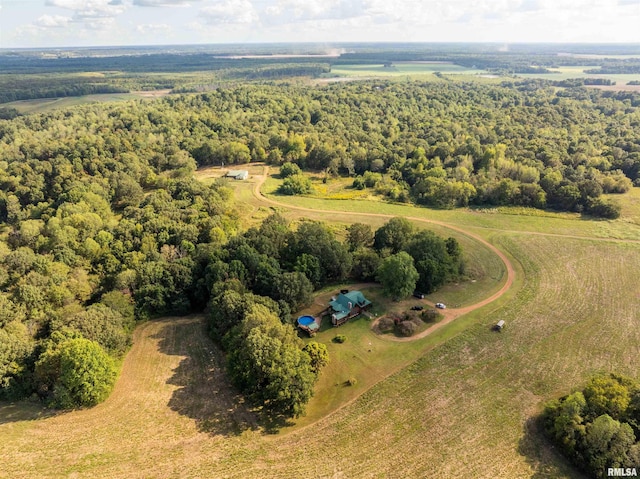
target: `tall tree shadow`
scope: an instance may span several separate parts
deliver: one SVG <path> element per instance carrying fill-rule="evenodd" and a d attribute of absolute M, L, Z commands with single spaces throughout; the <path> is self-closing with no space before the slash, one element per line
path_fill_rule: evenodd
<path fill-rule="evenodd" d="M 13 422 L 34 421 L 49 418 L 61 413 L 54 410 L 45 408 L 41 402 L 30 400 L 15 401 L 17 402 L 0 401 L 0 425 Z"/>
<path fill-rule="evenodd" d="M 171 409 L 194 420 L 199 430 L 214 435 L 238 435 L 247 430 L 256 430 L 259 425 L 256 413 L 245 403 L 243 398 L 228 381 L 224 366 L 224 355 L 209 338 L 202 317 L 191 316 L 184 318 L 167 320 L 166 324 L 154 338 L 159 339 L 159 351 L 164 354 L 184 357 L 167 383 L 177 386 L 168 404 Z"/>
<path fill-rule="evenodd" d="M 568 462 L 554 446 L 543 434 L 543 426 L 541 416 L 535 416 L 526 420 L 523 427 L 523 435 L 518 444 L 518 453 L 525 457 L 526 462 L 530 465 L 534 472 L 531 477 L 533 479 L 552 479 L 561 478 L 584 479 L 588 478 Z"/>

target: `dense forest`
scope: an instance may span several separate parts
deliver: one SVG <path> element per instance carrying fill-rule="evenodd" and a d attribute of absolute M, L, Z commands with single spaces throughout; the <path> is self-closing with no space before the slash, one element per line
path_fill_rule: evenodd
<path fill-rule="evenodd" d="M 552 402 L 547 405 L 544 412 L 545 429 L 547 434 L 558 446 L 563 454 L 581 469 L 594 477 L 602 478 L 608 477 L 607 468 L 640 469 L 640 444 L 637 440 L 640 435 L 640 385 L 630 378 L 612 374 L 592 378 L 584 389 Z"/>
<path fill-rule="evenodd" d="M 212 151 L 229 162 L 249 162 L 259 147 L 246 143 L 245 132 L 239 130 L 224 144 L 212 141 L 230 110 L 193 108 L 191 100 L 210 102 L 206 97 L 192 97 L 186 102 L 182 97 L 154 103 L 137 102 L 115 105 L 94 105 L 0 121 L 0 283 L 0 396 L 13 399 L 36 393 L 50 405 L 63 408 L 95 405 L 107 396 L 117 377 L 118 363 L 129 346 L 135 322 L 162 315 L 201 311 L 209 305 L 211 337 L 229 352 L 229 373 L 236 385 L 270 415 L 298 416 L 311 396 L 314 380 L 327 359 L 325 350 L 318 344 L 303 346 L 292 328 L 291 313 L 309 302 L 314 289 L 349 279 L 386 281 L 380 267 L 396 255 L 406 255 L 416 273 L 412 284 L 429 292 L 464 273 L 461 248 L 452 237 L 446 240 L 427 232 L 415 232 L 407 220 L 395 219 L 374 232 L 367 225 L 352 225 L 343 243 L 322 223 L 304 222 L 294 229 L 279 215 L 269 217 L 258 227 L 240 233 L 230 188 L 222 180 L 209 186 L 193 180 L 197 156 Z M 256 354 L 268 354 L 272 368 L 257 371 Z M 241 90 L 220 92 L 221 96 L 243 94 Z M 229 122 L 224 128 L 229 132 L 240 126 Z M 266 146 L 265 156 L 278 148 Z"/>
<path fill-rule="evenodd" d="M 368 187 L 393 200 L 444 208 L 470 205 L 517 205 L 583 212 L 596 216 L 614 218 L 619 215 L 619 206 L 600 197 L 604 193 L 626 192 L 638 178 L 640 167 L 640 138 L 637 127 L 640 123 L 640 96 L 632 93 L 603 92 L 581 88 L 557 89 L 542 81 L 526 81 L 493 86 L 470 83 L 400 83 L 372 82 L 319 88 L 287 87 L 245 87 L 198 96 L 167 100 L 176 111 L 194 110 L 219 112 L 211 124 L 213 130 L 205 141 L 184 145 L 200 165 L 235 163 L 263 160 L 273 163 L 294 162 L 303 169 L 355 176 L 354 188 Z"/>
<path fill-rule="evenodd" d="M 309 170 L 352 177 L 354 188 L 368 188 L 391 199 L 444 208 L 469 205 L 520 205 L 583 212 L 614 218 L 619 209 L 600 195 L 627 191 L 640 177 L 640 96 L 630 93 L 612 93 L 580 88 L 558 89 L 541 80 L 493 85 L 450 81 L 396 83 L 375 81 L 317 87 L 283 84 L 236 86 L 198 95 L 171 96 L 158 101 L 85 106 L 0 121 L 0 220 L 3 226 L 0 247 L 0 383 L 3 397 L 18 397 L 36 393 L 55 406 L 91 405 L 105 398 L 116 377 L 118 360 L 126 352 L 135 322 L 154 316 L 200 311 L 211 303 L 210 326 L 214 339 L 230 352 L 230 377 L 248 397 L 285 415 L 300 415 L 325 356 L 319 348 L 304 351 L 291 328 L 290 314 L 308 301 L 314 289 L 350 278 L 381 281 L 387 294 L 399 299 L 415 286 L 427 293 L 464 273 L 461 253 L 456 241 L 413 230 L 408 222 L 396 218 L 375 232 L 360 224 L 350 228 L 343 243 L 324 225 L 305 221 L 295 229 L 276 216 L 246 233 L 239 232 L 230 189 L 221 181 L 208 186 L 192 180 L 197 166 L 265 161 L 282 166 L 283 193 L 300 193 Z M 271 352 L 287 364 L 269 371 L 250 370 L 256 345 L 268 343 Z M 389 272 L 402 266 L 414 283 L 400 285 Z M 94 364 L 95 376 L 77 383 L 82 364 Z M 275 401 L 276 388 L 263 387 L 265 383 L 292 386 Z M 300 377 L 279 377 L 284 371 L 295 372 Z"/>

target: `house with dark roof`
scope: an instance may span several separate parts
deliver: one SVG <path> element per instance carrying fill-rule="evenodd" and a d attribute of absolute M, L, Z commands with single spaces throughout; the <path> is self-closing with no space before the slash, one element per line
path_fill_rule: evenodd
<path fill-rule="evenodd" d="M 353 291 L 345 293 L 341 293 L 330 301 L 329 306 L 326 311 L 331 315 L 331 320 L 333 325 L 336 326 L 342 325 L 350 319 L 358 315 L 372 304 L 360 291 Z"/>

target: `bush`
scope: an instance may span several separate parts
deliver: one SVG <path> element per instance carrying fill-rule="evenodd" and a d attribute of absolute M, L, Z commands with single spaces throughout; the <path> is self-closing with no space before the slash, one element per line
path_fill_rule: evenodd
<path fill-rule="evenodd" d="M 437 322 L 440 316 L 439 314 L 436 310 L 432 309 L 428 309 L 423 311 L 422 310 L 421 318 L 423 322 Z"/>
<path fill-rule="evenodd" d="M 414 335 L 418 328 L 417 324 L 412 320 L 406 320 L 408 321 L 403 321 L 398 324 L 397 327 L 398 334 L 403 335 L 401 336 L 409 337 Z"/>
<path fill-rule="evenodd" d="M 610 219 L 616 219 L 620 217 L 622 207 L 618 202 L 611 200 L 605 200 L 600 198 L 588 200 L 586 211 L 589 215 Z"/>
<path fill-rule="evenodd" d="M 365 186 L 370 188 L 374 188 L 378 183 L 382 181 L 382 175 L 379 173 L 375 173 L 371 171 L 366 171 L 363 176 L 362 180 L 363 180 Z"/>
<path fill-rule="evenodd" d="M 344 343 L 347 339 L 348 338 L 344 335 L 336 335 L 333 340 L 333 342 L 338 343 Z"/>
<path fill-rule="evenodd" d="M 352 186 L 352 187 L 356 189 L 361 190 L 365 189 L 366 186 L 364 181 L 362 177 L 361 176 L 357 176 L 354 180 Z"/>
<path fill-rule="evenodd" d="M 302 172 L 300 168 L 297 164 L 289 162 L 285 162 L 281 167 L 280 172 L 280 177 L 284 179 L 294 175 L 300 175 Z"/>
<path fill-rule="evenodd" d="M 288 195 L 307 194 L 311 192 L 311 183 L 310 179 L 305 176 L 301 174 L 294 174 L 294 175 L 287 177 L 279 188 L 279 192 L 283 194 Z"/>
<path fill-rule="evenodd" d="M 379 320 L 378 324 L 378 328 L 380 332 L 389 332 L 393 330 L 395 325 L 395 322 L 393 318 L 389 317 L 384 317 Z"/>
<path fill-rule="evenodd" d="M 351 377 L 344 383 L 348 386 L 355 386 L 357 383 L 357 379 L 353 377 Z"/>

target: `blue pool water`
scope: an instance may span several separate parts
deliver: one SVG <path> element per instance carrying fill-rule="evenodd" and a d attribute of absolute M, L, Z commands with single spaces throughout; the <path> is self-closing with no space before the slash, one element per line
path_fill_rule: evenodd
<path fill-rule="evenodd" d="M 298 320 L 297 320 L 299 325 L 306 326 L 315 322 L 315 319 L 311 316 L 309 316 L 305 315 L 298 318 Z"/>

